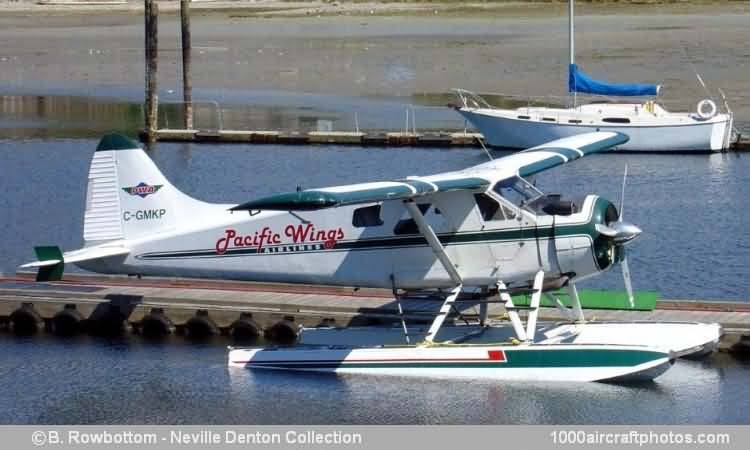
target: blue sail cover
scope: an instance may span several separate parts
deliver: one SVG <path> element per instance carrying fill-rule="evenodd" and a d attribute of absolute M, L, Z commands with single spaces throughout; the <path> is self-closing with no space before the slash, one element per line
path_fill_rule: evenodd
<path fill-rule="evenodd" d="M 569 92 L 575 92 L 604 95 L 623 96 L 656 96 L 658 93 L 659 86 L 650 84 L 614 84 L 595 80 L 591 78 L 584 73 L 579 71 L 576 64 L 569 64 Z"/>

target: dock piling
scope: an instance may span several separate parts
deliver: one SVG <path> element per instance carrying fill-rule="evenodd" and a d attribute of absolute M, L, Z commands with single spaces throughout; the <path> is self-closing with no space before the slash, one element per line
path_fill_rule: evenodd
<path fill-rule="evenodd" d="M 158 128 L 158 97 L 157 93 L 158 49 L 158 4 L 153 0 L 144 0 L 145 22 L 145 92 L 146 113 L 145 115 L 146 125 L 146 135 L 149 142 L 155 142 Z"/>
<path fill-rule="evenodd" d="M 191 56 L 191 49 L 190 10 L 190 0 L 181 0 L 181 29 L 182 51 L 183 87 L 184 115 L 184 126 L 186 130 L 193 130 L 193 114 L 192 91 Z"/>

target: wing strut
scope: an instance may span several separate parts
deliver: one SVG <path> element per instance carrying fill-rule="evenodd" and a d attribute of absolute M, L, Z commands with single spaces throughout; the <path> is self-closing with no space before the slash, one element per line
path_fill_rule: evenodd
<path fill-rule="evenodd" d="M 452 281 L 458 285 L 463 284 L 462 278 L 456 269 L 439 240 L 431 226 L 427 224 L 421 211 L 413 200 L 407 200 L 403 203 L 417 225 L 420 232 L 425 238 L 435 254 L 449 275 Z"/>
<path fill-rule="evenodd" d="M 456 283 L 456 287 L 452 289 L 450 293 L 446 298 L 438 313 L 430 327 L 425 338 L 425 342 L 430 343 L 434 341 L 434 339 L 449 313 L 455 301 L 458 297 L 462 289 L 463 281 L 454 264 L 450 259 L 431 226 L 426 222 L 422 213 L 413 200 L 407 200 L 403 203 L 417 225 L 420 232 L 425 238 L 435 254 L 449 275 L 452 281 Z"/>

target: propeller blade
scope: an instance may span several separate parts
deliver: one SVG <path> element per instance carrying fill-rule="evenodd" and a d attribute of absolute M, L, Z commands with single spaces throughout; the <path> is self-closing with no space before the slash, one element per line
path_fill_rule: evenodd
<path fill-rule="evenodd" d="M 629 267 L 628 263 L 627 256 L 621 261 L 621 265 L 624 283 L 627 293 L 629 302 L 631 308 L 634 308 L 634 296 Z"/>
<path fill-rule="evenodd" d="M 612 238 L 617 244 L 623 244 L 631 241 L 637 238 L 643 232 L 640 228 L 632 224 L 618 221 L 609 226 L 601 224 L 596 224 L 595 227 L 596 231 L 605 236 Z"/>
<path fill-rule="evenodd" d="M 617 232 L 618 231 L 613 228 L 603 224 L 596 224 L 595 227 L 596 231 L 605 236 L 613 238 L 617 236 Z"/>
<path fill-rule="evenodd" d="M 625 166 L 622 185 L 621 192 L 620 210 L 619 213 L 618 221 L 622 221 L 624 208 L 624 200 L 626 183 L 628 171 L 628 165 L 626 164 Z"/>

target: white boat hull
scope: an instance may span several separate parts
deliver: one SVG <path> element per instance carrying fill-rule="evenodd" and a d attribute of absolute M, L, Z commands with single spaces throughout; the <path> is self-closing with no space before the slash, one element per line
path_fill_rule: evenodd
<path fill-rule="evenodd" d="M 483 379 L 510 381 L 581 382 L 604 381 L 648 381 L 660 375 L 671 366 L 673 359 L 669 353 L 646 347 L 560 344 L 546 345 L 477 345 L 380 347 L 368 348 L 321 347 L 311 348 L 230 348 L 228 366 L 262 369 L 284 370 L 436 378 Z"/>
<path fill-rule="evenodd" d="M 622 151 L 645 152 L 705 152 L 720 151 L 728 147 L 731 119 L 730 115 L 720 114 L 706 121 L 692 121 L 682 124 L 634 124 L 630 125 L 588 124 L 572 124 L 562 120 L 558 122 L 518 118 L 518 116 L 527 117 L 522 111 L 462 108 L 457 111 L 481 132 L 487 144 L 494 147 L 514 149 L 522 149 L 540 145 L 551 140 L 596 131 L 610 131 L 626 134 L 631 140 L 617 148 Z"/>

